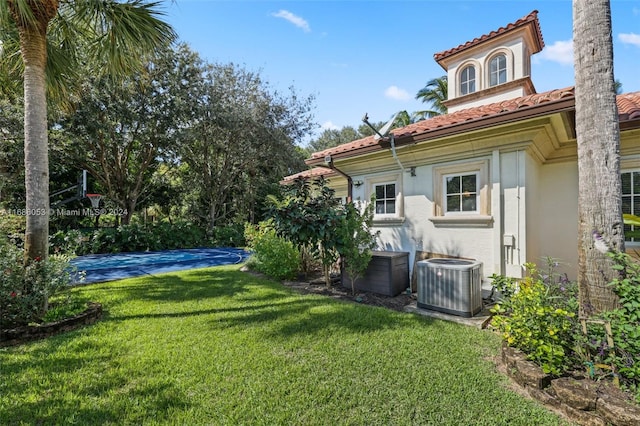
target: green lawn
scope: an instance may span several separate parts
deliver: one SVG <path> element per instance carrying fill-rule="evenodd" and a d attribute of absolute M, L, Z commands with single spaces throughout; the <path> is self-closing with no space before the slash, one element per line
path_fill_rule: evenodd
<path fill-rule="evenodd" d="M 554 425 L 563 423 L 539 405 L 510 392 L 488 358 L 496 354 L 500 339 L 491 333 L 451 323 L 310 295 L 300 295 L 275 282 L 257 278 L 231 267 L 196 270 L 88 286 L 75 289 L 83 297 L 102 302 L 106 316 L 93 326 L 19 347 L 0 349 L 0 424 L 76 424 L 277 425 L 281 424 L 364 425 Z"/>

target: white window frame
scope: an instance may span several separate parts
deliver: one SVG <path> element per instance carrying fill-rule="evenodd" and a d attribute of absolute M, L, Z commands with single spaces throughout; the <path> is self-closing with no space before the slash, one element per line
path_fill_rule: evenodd
<path fill-rule="evenodd" d="M 475 214 L 479 214 L 480 206 L 480 195 L 479 186 L 480 180 L 479 171 L 475 171 L 473 172 L 462 172 L 442 175 L 442 182 L 443 194 L 442 206 L 444 215 L 454 215 Z M 459 192 L 452 194 L 447 193 L 448 189 L 447 180 L 453 177 L 460 177 L 461 185 L 463 176 L 471 176 L 471 175 L 475 176 L 476 185 L 474 193 L 475 193 L 475 210 L 463 210 L 461 205 L 461 210 L 449 211 L 448 208 L 448 196 L 453 195 L 460 196 L 460 199 L 464 194 L 461 187 Z M 462 199 L 459 203 L 462 204 Z"/>
<path fill-rule="evenodd" d="M 473 64 L 467 64 L 462 68 L 460 72 L 459 89 L 462 96 L 477 92 L 479 88 L 478 87 L 478 83 L 476 66 Z M 469 70 L 473 70 L 473 78 L 469 78 L 467 72 L 467 77 L 465 80 L 465 73 Z M 473 90 L 469 90 L 469 86 L 472 81 L 473 85 Z M 466 87 L 466 93 L 464 88 L 464 87 Z"/>
<path fill-rule="evenodd" d="M 488 70 L 488 74 L 489 79 L 488 83 L 489 87 L 493 87 L 502 84 L 506 83 L 508 80 L 508 72 L 507 57 L 504 53 L 500 53 L 490 58 L 489 63 Z M 500 81 L 500 76 L 502 72 L 504 76 L 504 81 Z M 503 62 L 503 67 L 500 67 L 500 58 Z M 495 74 L 495 83 L 492 82 L 492 78 Z M 495 72 L 493 69 L 495 63 L 495 68 Z"/>
<path fill-rule="evenodd" d="M 489 159 L 481 159 L 474 161 L 459 162 L 433 167 L 433 214 L 429 219 L 435 226 L 458 227 L 488 227 L 492 225 L 490 189 Z M 469 175 L 476 174 L 476 211 L 456 212 L 446 212 L 446 177 L 458 175 Z"/>
<path fill-rule="evenodd" d="M 375 213 L 375 205 L 374 208 L 374 215 L 373 219 L 374 225 L 389 225 L 400 224 L 404 222 L 404 207 L 402 191 L 402 173 L 396 173 L 372 176 L 365 178 L 366 188 L 366 192 L 368 198 L 376 194 L 376 187 L 382 185 L 395 184 L 395 213 L 389 214 L 390 213 L 381 214 Z"/>
<path fill-rule="evenodd" d="M 623 177 L 623 175 L 629 174 L 631 178 L 631 183 L 630 181 L 631 188 L 631 192 L 627 194 L 622 193 L 622 199 L 624 207 L 624 197 L 630 197 L 630 211 L 623 211 L 623 213 L 630 213 L 640 217 L 640 208 L 636 211 L 634 211 L 634 198 L 637 197 L 640 199 L 640 192 L 636 193 L 634 191 L 634 174 L 638 174 L 637 179 L 640 180 L 640 169 L 634 168 L 636 169 L 621 170 L 621 181 Z M 632 238 L 628 239 L 625 235 L 625 245 L 632 246 L 640 246 L 640 238 Z M 635 226 L 636 229 L 631 224 L 632 230 L 636 230 L 640 230 L 640 226 Z M 624 225 L 625 233 L 627 230 L 627 225 Z M 622 185 L 622 181 L 621 183 L 621 191 L 623 191 Z"/>

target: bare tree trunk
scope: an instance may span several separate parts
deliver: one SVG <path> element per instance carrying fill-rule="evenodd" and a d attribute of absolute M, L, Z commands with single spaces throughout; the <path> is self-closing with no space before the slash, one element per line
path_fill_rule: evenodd
<path fill-rule="evenodd" d="M 590 315 L 613 309 L 617 304 L 617 296 L 607 284 L 617 274 L 604 250 L 597 250 L 596 239 L 607 244 L 611 250 L 624 251 L 624 241 L 621 200 L 619 125 L 614 86 L 612 34 L 610 4 L 609 0 L 573 0 L 573 29 L 575 76 L 576 124 L 579 182 L 578 275 L 580 310 L 582 315 Z"/>
<path fill-rule="evenodd" d="M 34 11 L 38 24 L 29 24 L 19 20 L 19 12 L 12 10 L 14 18 L 18 24 L 22 57 L 25 65 L 24 76 L 24 104 L 25 116 L 24 123 L 25 135 L 24 150 L 26 205 L 25 262 L 35 259 L 46 259 L 48 255 L 49 211 L 49 175 L 47 121 L 46 79 L 45 70 L 47 58 L 46 45 L 46 29 L 49 21 L 57 9 L 57 1 L 48 1 Z M 9 7 L 14 7 L 11 1 Z"/>

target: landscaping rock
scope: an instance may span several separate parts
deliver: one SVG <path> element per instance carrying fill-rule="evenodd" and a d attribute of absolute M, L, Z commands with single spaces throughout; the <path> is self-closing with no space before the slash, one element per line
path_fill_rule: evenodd
<path fill-rule="evenodd" d="M 598 416 L 595 411 L 582 411 L 571 407 L 567 405 L 560 404 L 560 409 L 563 414 L 574 422 L 581 426 L 607 426 L 607 422 Z"/>
<path fill-rule="evenodd" d="M 588 380 L 579 380 L 569 377 L 562 377 L 552 381 L 551 386 L 555 394 L 561 401 L 578 410 L 588 411 L 592 411 L 596 409 L 596 401 L 598 396 L 596 392 L 597 385 L 592 381 Z"/>
<path fill-rule="evenodd" d="M 640 407 L 630 395 L 624 392 L 612 383 L 607 381 L 596 382 L 581 375 L 575 375 L 571 377 L 552 378 L 544 373 L 537 365 L 527 360 L 524 354 L 515 349 L 503 344 L 502 351 L 502 362 L 508 375 L 517 383 L 533 398 L 566 417 L 571 421 L 582 426 L 636 426 L 640 425 Z"/>
<path fill-rule="evenodd" d="M 522 354 L 515 349 L 506 345 L 506 343 L 503 343 L 502 350 L 502 360 L 505 366 L 509 368 L 515 368 L 516 361 L 519 359 L 522 359 Z"/>
<path fill-rule="evenodd" d="M 543 372 L 542 372 L 541 368 L 534 363 L 525 359 L 517 359 L 515 362 L 515 372 L 513 376 L 517 383 L 523 386 L 529 386 L 541 389 L 548 387 L 551 381 L 551 377 Z"/>
<path fill-rule="evenodd" d="M 597 411 L 605 421 L 617 426 L 635 426 L 640 425 L 640 406 L 628 400 L 623 396 L 622 398 L 616 395 L 616 391 L 607 391 L 605 392 L 601 392 L 596 403 L 596 409 Z"/>
<path fill-rule="evenodd" d="M 75 329 L 85 325 L 94 324 L 102 315 L 102 306 L 100 303 L 90 302 L 86 310 L 76 316 L 50 323 L 32 326 L 24 326 L 6 330 L 0 330 L 0 347 L 13 346 L 29 341 L 34 340 L 41 339 Z"/>

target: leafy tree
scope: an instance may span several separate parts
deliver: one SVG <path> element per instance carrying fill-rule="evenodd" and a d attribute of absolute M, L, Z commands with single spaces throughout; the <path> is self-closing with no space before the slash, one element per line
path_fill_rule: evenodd
<path fill-rule="evenodd" d="M 352 294 L 355 294 L 355 283 L 365 272 L 372 258 L 372 251 L 376 246 L 377 233 L 372 232 L 372 228 L 375 202 L 375 197 L 372 197 L 371 201 L 362 212 L 352 203 L 349 203 L 345 206 L 346 212 L 341 229 L 342 234 L 342 243 L 338 250 L 344 262 L 343 264 L 351 282 L 352 290 Z"/>
<path fill-rule="evenodd" d="M 327 286 L 331 286 L 330 267 L 338 260 L 339 250 L 343 245 L 344 232 L 340 232 L 344 217 L 344 210 L 340 206 L 340 200 L 334 197 L 334 190 L 329 187 L 323 178 L 319 178 L 310 183 L 307 179 L 298 178 L 285 189 L 285 196 L 281 201 L 275 197 L 269 197 L 271 204 L 270 215 L 277 233 L 292 242 L 301 253 L 308 251 L 320 258 L 323 266 L 323 272 Z"/>
<path fill-rule="evenodd" d="M 283 96 L 276 92 L 272 92 L 259 75 L 232 64 L 222 65 L 207 65 L 203 71 L 201 80 L 192 90 L 191 112 L 192 119 L 187 127 L 180 132 L 180 160 L 186 165 L 183 183 L 188 186 L 190 210 L 211 232 L 218 224 L 234 220 L 243 221 L 251 218 L 259 207 L 260 200 L 273 191 L 281 176 L 303 170 L 304 164 L 296 148 L 296 142 L 302 139 L 312 128 L 311 105 L 313 98 L 299 99 L 292 88 L 290 96 Z"/>
<path fill-rule="evenodd" d="M 178 153 L 174 135 L 190 121 L 191 86 L 196 84 L 200 74 L 199 57 L 182 44 L 174 49 L 168 48 L 157 54 L 140 70 L 116 82 L 108 77 L 89 77 L 83 85 L 83 91 L 72 114 L 59 122 L 70 142 L 67 146 L 72 161 L 88 171 L 96 180 L 108 198 L 127 213 L 122 217 L 122 224 L 128 224 L 139 203 L 150 196 L 159 177 L 157 173 L 161 164 L 172 164 Z"/>
<path fill-rule="evenodd" d="M 359 125 L 358 130 L 358 134 L 359 134 L 358 138 L 361 138 L 374 135 L 375 133 L 372 128 L 367 125 L 363 123 Z M 371 124 L 375 129 L 379 129 L 383 127 L 386 123 L 384 121 L 381 121 L 372 123 Z"/>
<path fill-rule="evenodd" d="M 47 87 L 56 89 L 57 94 L 64 99 L 65 85 L 74 79 L 78 59 L 77 50 L 80 44 L 88 48 L 97 70 L 107 69 L 116 73 L 135 68 L 142 53 L 147 52 L 173 38 L 174 33 L 170 26 L 158 19 L 157 3 L 148 3 L 138 0 L 125 1 L 105 0 L 100 1 L 30 0 L 0 0 L 0 24 L 3 29 L 0 77 L 5 78 L 13 70 L 17 74 L 22 73 L 24 84 L 24 133 L 26 209 L 30 213 L 26 219 L 25 246 L 25 259 L 46 258 L 48 254 L 49 210 L 49 175 L 47 117 Z"/>
<path fill-rule="evenodd" d="M 608 250 L 624 252 L 624 237 L 621 198 L 619 121 L 616 103 L 610 5 L 609 0 L 573 0 L 573 31 L 575 74 L 576 128 L 578 155 L 579 188 L 578 192 L 579 214 L 578 239 L 578 279 L 581 314 L 589 315 L 614 309 L 617 305 L 617 298 L 612 288 L 606 284 L 618 275 L 607 255 Z"/>
<path fill-rule="evenodd" d="M 0 99 L 0 133 L 0 207 L 12 207 L 16 208 L 24 204 L 24 172 L 21 166 L 23 162 L 23 118 L 24 114 L 21 105 L 21 101 L 20 97 L 10 96 L 2 96 Z"/>
<path fill-rule="evenodd" d="M 427 103 L 431 104 L 431 109 L 429 110 L 420 111 L 416 113 L 424 118 L 428 118 L 439 115 L 445 114 L 447 113 L 447 109 L 444 103 L 448 98 L 448 80 L 446 75 L 429 80 L 424 88 L 420 89 L 416 95 L 415 99 L 420 99 L 423 103 Z"/>
<path fill-rule="evenodd" d="M 318 138 L 312 141 L 308 144 L 308 148 L 313 152 L 317 152 L 359 139 L 364 136 L 359 131 L 350 126 L 346 126 L 339 130 L 335 129 L 325 129 Z"/>

